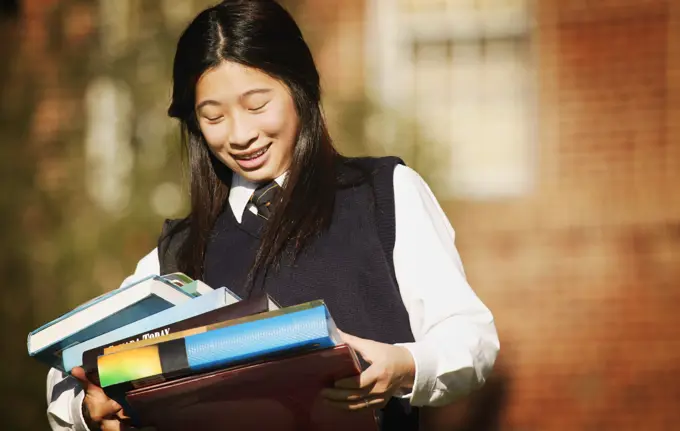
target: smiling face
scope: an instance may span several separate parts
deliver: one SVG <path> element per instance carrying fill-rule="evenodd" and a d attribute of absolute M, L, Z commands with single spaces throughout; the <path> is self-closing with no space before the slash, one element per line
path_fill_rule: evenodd
<path fill-rule="evenodd" d="M 198 81 L 196 88 L 195 111 L 201 131 L 212 153 L 233 171 L 253 182 L 265 182 L 277 178 L 289 169 L 296 141 L 299 122 L 293 99 L 283 83 L 258 70 L 236 63 L 225 61 L 218 66 L 205 72 Z"/>

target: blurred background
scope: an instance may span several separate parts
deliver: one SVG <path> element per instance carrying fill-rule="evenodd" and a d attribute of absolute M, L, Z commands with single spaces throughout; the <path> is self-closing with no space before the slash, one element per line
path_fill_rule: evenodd
<path fill-rule="evenodd" d="M 680 430 L 680 102 L 680 0 L 286 0 L 313 50 L 323 78 L 326 112 L 339 150 L 349 155 L 400 155 L 428 181 L 457 231 L 457 241 L 471 285 L 494 313 L 503 347 L 493 376 L 482 390 L 455 405 L 431 411 L 430 429 L 529 431 L 574 430 Z M 186 184 L 181 168 L 177 126 L 166 117 L 174 46 L 180 31 L 198 11 L 214 2 L 202 0 L 2 0 L 0 8 L 0 273 L 5 281 L 0 292 L 0 323 L 3 335 L 0 377 L 3 430 L 46 430 L 45 367 L 26 356 L 26 333 L 98 294 L 117 287 L 141 257 L 154 247 L 163 220 L 186 212 Z"/>

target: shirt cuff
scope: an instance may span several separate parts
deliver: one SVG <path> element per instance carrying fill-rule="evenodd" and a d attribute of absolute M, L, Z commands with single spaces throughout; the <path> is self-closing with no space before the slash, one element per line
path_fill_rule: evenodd
<path fill-rule="evenodd" d="M 400 343 L 394 345 L 405 347 L 411 354 L 414 360 L 415 366 L 415 377 L 411 393 L 402 395 L 400 398 L 409 399 L 412 406 L 424 406 L 430 404 L 433 394 L 437 377 L 437 358 L 436 354 L 429 346 L 422 342 L 415 342 L 413 343 Z"/>
<path fill-rule="evenodd" d="M 74 431 L 90 431 L 85 422 L 82 412 L 82 406 L 86 392 L 83 390 L 74 398 L 71 404 L 71 416 L 73 423 L 74 427 Z"/>

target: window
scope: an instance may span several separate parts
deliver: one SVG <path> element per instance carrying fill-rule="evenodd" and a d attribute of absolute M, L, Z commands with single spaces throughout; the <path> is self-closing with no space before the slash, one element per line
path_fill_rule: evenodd
<path fill-rule="evenodd" d="M 380 120 L 371 122 L 390 132 L 371 130 L 372 135 L 406 156 L 431 183 L 441 198 L 495 199 L 526 194 L 530 189 L 533 176 L 533 116 L 532 61 L 528 3 L 520 0 L 371 0 L 368 13 L 368 71 L 370 96 L 380 105 Z"/>

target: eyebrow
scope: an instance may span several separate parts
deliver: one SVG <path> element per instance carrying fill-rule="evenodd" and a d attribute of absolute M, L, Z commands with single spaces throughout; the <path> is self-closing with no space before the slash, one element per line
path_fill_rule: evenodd
<path fill-rule="evenodd" d="M 199 110 L 203 107 L 209 105 L 218 106 L 222 105 L 220 103 L 214 100 L 204 100 L 197 105 L 195 109 L 198 110 Z"/>
<path fill-rule="evenodd" d="M 254 94 L 264 94 L 269 93 L 273 90 L 270 88 L 254 88 L 243 93 L 239 98 L 243 99 L 250 96 Z M 203 107 L 208 105 L 215 106 L 221 106 L 221 103 L 215 100 L 209 99 L 200 102 L 194 109 L 199 110 Z"/>
<path fill-rule="evenodd" d="M 240 96 L 241 100 L 242 99 L 254 94 L 265 94 L 270 92 L 273 90 L 270 88 L 256 88 L 247 91 Z"/>

